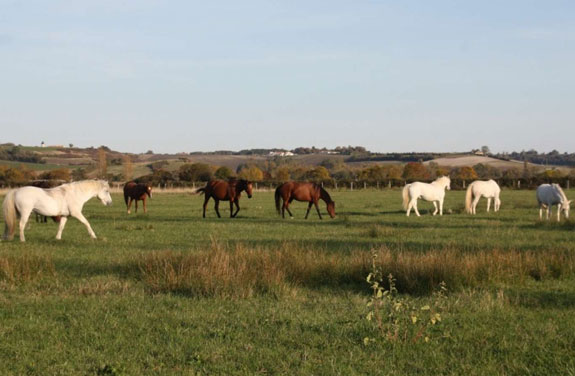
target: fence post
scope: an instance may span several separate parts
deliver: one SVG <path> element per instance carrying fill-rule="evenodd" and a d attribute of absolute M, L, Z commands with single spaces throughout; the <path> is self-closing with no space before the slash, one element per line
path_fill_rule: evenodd
<path fill-rule="evenodd" d="M 392 187 L 392 183 L 390 179 L 388 183 L 388 188 L 391 189 Z"/>
<path fill-rule="evenodd" d="M 335 189 L 337 189 L 338 188 L 337 181 L 338 180 L 334 181 Z"/>
<path fill-rule="evenodd" d="M 354 181 L 350 182 L 350 188 L 352 192 L 353 190 L 353 182 Z"/>
<path fill-rule="evenodd" d="M 364 180 L 364 189 L 366 189 L 367 188 L 367 184 Z"/>
<path fill-rule="evenodd" d="M 519 190 L 521 186 L 521 182 L 519 179 L 517 182 L 517 187 Z"/>
<path fill-rule="evenodd" d="M 570 187 L 570 181 L 568 178 L 566 184 L 566 189 L 569 189 Z"/>

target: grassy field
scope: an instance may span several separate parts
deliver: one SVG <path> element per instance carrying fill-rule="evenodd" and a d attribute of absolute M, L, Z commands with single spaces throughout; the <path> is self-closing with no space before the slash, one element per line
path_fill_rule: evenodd
<path fill-rule="evenodd" d="M 272 192 L 256 192 L 250 201 L 244 196 L 238 219 L 229 219 L 226 202 L 219 206 L 224 219 L 216 219 L 211 202 L 206 220 L 201 218 L 202 197 L 188 194 L 155 193 L 147 214 L 127 215 L 120 195 L 114 195 L 114 207 L 104 207 L 94 199 L 83 209 L 99 239 L 92 241 L 83 226 L 73 219 L 68 222 L 61 241 L 54 240 L 57 225 L 32 223 L 25 243 L 0 241 L 0 374 L 131 374 L 305 374 L 348 375 L 381 374 L 526 375 L 575 374 L 575 221 L 539 223 L 533 191 L 503 191 L 501 213 L 486 213 L 483 200 L 477 217 L 463 214 L 463 192 L 447 192 L 444 217 L 432 217 L 430 203 L 420 203 L 421 217 L 408 217 L 401 211 L 400 191 L 332 191 L 338 218 L 320 221 L 314 211 L 305 222 L 305 203 L 291 205 L 296 218 L 283 220 L 276 215 Z M 374 308 L 367 305 L 372 291 L 365 278 L 372 270 L 372 253 L 382 274 L 393 273 L 400 293 L 392 302 L 403 306 L 379 312 L 385 318 L 390 313 L 399 318 L 396 337 L 387 336 L 376 323 L 365 318 Z M 441 308 L 441 322 L 426 326 L 426 305 Z M 449 291 L 443 300 L 433 293 L 442 280 Z M 414 309 L 418 316 L 418 325 L 409 326 Z M 424 330 L 429 342 L 413 332 L 414 328 Z M 566 196 L 575 197 L 573 189 Z"/>

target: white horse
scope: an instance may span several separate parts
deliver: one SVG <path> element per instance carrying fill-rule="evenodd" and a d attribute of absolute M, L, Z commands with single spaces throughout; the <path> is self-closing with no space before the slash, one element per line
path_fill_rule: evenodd
<path fill-rule="evenodd" d="M 499 186 L 494 180 L 482 181 L 477 180 L 471 183 L 467 188 L 465 202 L 465 209 L 468 214 L 476 214 L 476 207 L 481 197 L 487 197 L 487 212 L 489 212 L 492 198 L 494 199 L 494 211 L 498 212 L 501 204 L 499 197 L 501 190 Z"/>
<path fill-rule="evenodd" d="M 56 239 L 61 239 L 61 235 L 69 215 L 76 218 L 85 225 L 91 237 L 95 240 L 96 236 L 90 225 L 82 213 L 83 204 L 95 196 L 105 205 L 111 205 L 112 201 L 109 190 L 108 182 L 101 180 L 85 180 L 66 184 L 50 189 L 45 189 L 29 186 L 12 190 L 7 193 L 3 203 L 3 211 L 5 223 L 4 240 L 12 240 L 14 236 L 15 226 L 18 216 L 20 216 L 19 228 L 20 240 L 25 241 L 24 231 L 27 222 L 32 212 L 51 217 L 60 217 L 59 226 Z"/>
<path fill-rule="evenodd" d="M 433 215 L 437 215 L 438 210 L 441 216 L 443 213 L 443 203 L 445 195 L 445 189 L 450 190 L 450 178 L 445 176 L 441 176 L 431 183 L 426 183 L 416 182 L 406 185 L 403 189 L 402 193 L 404 210 L 407 210 L 407 216 L 409 216 L 412 208 L 413 208 L 417 216 L 421 216 L 417 208 L 417 200 L 421 198 L 427 201 L 432 201 L 435 208 Z M 437 204 L 437 203 L 439 203 L 439 210 Z"/>
<path fill-rule="evenodd" d="M 546 208 L 546 219 L 549 220 L 553 204 L 558 206 L 557 213 L 557 220 L 560 220 L 561 211 L 563 211 L 565 218 L 569 218 L 569 213 L 571 200 L 568 200 L 564 192 L 558 184 L 541 184 L 536 191 L 536 196 L 540 207 L 539 216 L 541 221 L 542 217 L 543 208 Z"/>

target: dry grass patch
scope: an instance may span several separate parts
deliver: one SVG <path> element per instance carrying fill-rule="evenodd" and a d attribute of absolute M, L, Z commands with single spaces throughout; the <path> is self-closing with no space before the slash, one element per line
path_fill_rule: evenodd
<path fill-rule="evenodd" d="M 308 250 L 284 243 L 280 250 L 272 250 L 255 248 L 249 249 L 241 244 L 230 250 L 216 245 L 210 250 L 191 253 L 181 253 L 166 251 L 143 255 L 139 266 L 146 286 L 154 292 L 174 292 L 194 296 L 209 296 L 243 298 L 261 294 L 280 294 L 298 287 L 313 288 L 349 288 L 359 291 L 370 292 L 365 280 L 371 269 L 371 253 L 367 251 L 354 251 L 347 253 L 335 253 L 319 250 Z M 384 275 L 392 274 L 396 279 L 396 287 L 401 292 L 420 294 L 430 294 L 441 282 L 445 282 L 451 291 L 467 287 L 481 287 L 508 282 L 522 283 L 528 280 L 539 280 L 573 275 L 575 271 L 575 256 L 567 252 L 533 252 L 492 250 L 476 253 L 467 253 L 452 249 L 434 250 L 423 253 L 406 251 L 393 252 L 386 248 L 376 250 L 378 266 Z"/>
<path fill-rule="evenodd" d="M 0 281 L 4 285 L 9 285 L 13 286 L 25 283 L 29 283 L 47 277 L 54 277 L 56 274 L 54 265 L 50 257 L 48 256 L 29 253 L 24 253 L 17 256 L 0 256 Z"/>

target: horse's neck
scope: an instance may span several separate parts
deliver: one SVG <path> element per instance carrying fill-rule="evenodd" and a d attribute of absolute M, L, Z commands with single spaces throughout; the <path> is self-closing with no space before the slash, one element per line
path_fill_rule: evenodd
<path fill-rule="evenodd" d="M 444 190 L 446 190 L 445 189 L 447 185 L 445 182 L 441 181 L 435 181 L 430 184 L 437 188 Z"/>
<path fill-rule="evenodd" d="M 332 201 L 330 196 L 320 185 L 319 188 L 319 193 L 320 199 L 321 199 L 327 203 L 329 203 Z"/>
<path fill-rule="evenodd" d="M 557 194 L 561 202 L 566 202 L 567 200 L 566 196 L 564 192 L 560 186 L 558 185 L 554 185 L 555 191 Z"/>
<path fill-rule="evenodd" d="M 83 204 L 89 200 L 97 195 L 98 190 L 92 185 L 78 183 L 77 185 L 73 186 L 69 186 L 65 188 L 67 195 L 72 196 L 78 201 L 76 202 Z"/>

